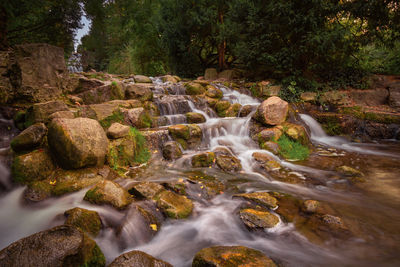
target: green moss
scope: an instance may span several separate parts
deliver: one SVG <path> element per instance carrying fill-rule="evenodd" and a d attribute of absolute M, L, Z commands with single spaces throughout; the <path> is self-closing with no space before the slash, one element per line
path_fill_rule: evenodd
<path fill-rule="evenodd" d="M 123 124 L 124 120 L 124 116 L 122 112 L 119 109 L 115 111 L 114 110 L 113 114 L 100 121 L 99 122 L 101 126 L 105 129 L 107 129 L 115 122 L 117 122 Z"/>
<path fill-rule="evenodd" d="M 294 141 L 287 136 L 286 135 L 282 135 L 278 141 L 279 148 L 279 152 L 284 158 L 292 160 L 304 160 L 308 158 L 310 152 L 308 147 L 304 146 L 300 142 Z"/>
<path fill-rule="evenodd" d="M 151 155 L 149 151 L 147 146 L 145 137 L 140 133 L 140 131 L 135 128 L 131 127 L 129 133 L 130 136 L 135 138 L 135 143 L 136 147 L 135 152 L 135 157 L 134 161 L 138 163 L 144 163 L 146 162 L 150 159 Z"/>
<path fill-rule="evenodd" d="M 230 102 L 226 101 L 218 101 L 215 107 L 215 109 L 219 117 L 224 117 L 226 116 L 226 112 L 229 108 L 231 106 Z"/>
<path fill-rule="evenodd" d="M 86 245 L 84 249 L 84 256 L 83 254 L 84 263 L 78 266 L 83 267 L 96 267 L 105 266 L 106 264 L 106 260 L 104 255 L 101 250 L 98 246 L 93 240 L 87 241 L 85 240 Z M 85 236 L 85 239 L 89 239 L 89 238 Z"/>

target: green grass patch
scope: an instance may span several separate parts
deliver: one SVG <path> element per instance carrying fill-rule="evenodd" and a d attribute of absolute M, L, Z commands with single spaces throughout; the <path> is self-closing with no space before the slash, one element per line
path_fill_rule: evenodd
<path fill-rule="evenodd" d="M 134 161 L 138 163 L 144 163 L 148 161 L 150 159 L 151 155 L 149 151 L 147 146 L 145 137 L 140 133 L 140 131 L 133 127 L 130 128 L 129 136 L 134 137 L 136 142 L 135 157 Z"/>
<path fill-rule="evenodd" d="M 286 135 L 282 135 L 280 139 L 278 141 L 279 148 L 279 152 L 284 158 L 292 160 L 304 160 L 308 158 L 310 152 L 308 147 L 305 146 L 298 142 L 291 139 L 287 136 Z"/>
<path fill-rule="evenodd" d="M 111 124 L 115 122 L 122 123 L 124 122 L 124 116 L 122 112 L 118 109 L 118 110 L 113 112 L 113 114 L 100 121 L 99 122 L 101 126 L 105 129 L 108 129 L 111 125 Z"/>

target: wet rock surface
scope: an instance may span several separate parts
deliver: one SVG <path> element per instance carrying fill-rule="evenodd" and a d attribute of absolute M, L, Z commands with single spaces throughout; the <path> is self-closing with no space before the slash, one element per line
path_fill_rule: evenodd
<path fill-rule="evenodd" d="M 86 193 L 84 199 L 92 203 L 101 205 L 104 204 L 112 205 L 114 207 L 118 209 L 123 209 L 127 207 L 133 200 L 130 194 L 126 190 L 116 183 L 108 180 L 104 180 L 96 185 L 88 191 Z"/>
<path fill-rule="evenodd" d="M 160 260 L 157 259 L 146 253 L 139 251 L 132 251 L 125 253 L 116 258 L 109 266 L 110 267 L 117 267 L 122 266 L 120 267 L 141 266 L 147 266 L 168 267 L 172 267 L 172 265 L 164 261 Z"/>

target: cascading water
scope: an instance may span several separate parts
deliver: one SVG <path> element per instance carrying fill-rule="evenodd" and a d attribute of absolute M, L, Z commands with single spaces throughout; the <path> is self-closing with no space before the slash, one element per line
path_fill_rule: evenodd
<path fill-rule="evenodd" d="M 172 163 L 158 162 L 139 175 L 138 179 L 156 182 L 175 182 L 181 177 L 187 177 L 186 171 L 193 171 L 187 164 L 191 156 L 202 151 L 211 151 L 224 147 L 240 160 L 243 168 L 240 173 L 233 174 L 223 173 L 214 169 L 202 170 L 224 181 L 230 186 L 243 192 L 262 191 L 277 191 L 291 194 L 300 199 L 315 199 L 331 203 L 348 219 L 366 221 L 364 226 L 370 236 L 366 238 L 350 238 L 337 247 L 330 243 L 318 245 L 307 240 L 296 228 L 298 221 L 286 222 L 281 218 L 280 223 L 273 228 L 254 233 L 247 230 L 236 214 L 243 201 L 232 199 L 231 193 L 225 193 L 207 201 L 195 201 L 195 208 L 192 216 L 186 220 L 166 220 L 153 239 L 132 205 L 126 212 L 117 211 L 111 207 L 92 205 L 83 200 L 86 189 L 58 198 L 52 198 L 39 203 L 27 203 L 23 201 L 24 187 L 16 187 L 0 198 L 0 231 L 2 235 L 0 242 L 0 250 L 20 238 L 63 223 L 63 213 L 70 208 L 79 207 L 97 211 L 102 218 L 103 228 L 96 240 L 106 257 L 108 263 L 125 251 L 140 250 L 167 261 L 176 266 L 190 266 L 194 254 L 202 248 L 214 245 L 241 245 L 261 250 L 284 266 L 372 266 L 383 261 L 389 265 L 397 262 L 391 258 L 392 253 L 385 254 L 390 249 L 394 250 L 400 247 L 393 245 L 397 237 L 391 239 L 387 234 L 396 233 L 398 226 L 395 222 L 381 224 L 380 220 L 390 221 L 400 219 L 397 202 L 388 204 L 382 196 L 374 192 L 364 195 L 358 192 L 344 191 L 328 186 L 333 178 L 340 186 L 343 181 L 338 179 L 335 170 L 326 170 L 286 161 L 267 151 L 259 149 L 257 144 L 249 136 L 251 117 L 259 104 L 258 100 L 247 95 L 220 85 L 215 84 L 224 94 L 222 99 L 234 103 L 251 106 L 252 111 L 245 117 L 218 118 L 214 112 L 202 107 L 200 103 L 185 94 L 185 88 L 180 84 L 163 83 L 160 78 L 154 78 L 154 97 L 161 114 L 167 121 L 165 125 L 186 123 L 186 113 L 195 112 L 203 115 L 207 121 L 199 125 L 203 131 L 203 140 L 199 151 L 184 151 L 184 157 Z M 253 157 L 254 152 L 267 154 L 285 168 L 306 180 L 315 177 L 319 179 L 317 184 L 291 184 L 275 180 L 267 174 L 258 172 L 256 163 Z M 324 146 L 347 150 L 352 153 L 366 150 L 340 138 L 327 136 L 319 125 L 309 116 L 302 114 L 301 118 L 311 130 L 311 140 Z M 389 155 L 374 150 L 370 157 L 369 166 L 374 157 L 378 158 L 392 169 L 384 177 L 382 172 L 373 173 L 396 185 L 396 164 L 382 156 Z M 8 174 L 8 170 L 0 166 L 0 175 L 5 178 Z M 127 188 L 131 180 L 117 181 Z M 375 183 L 377 188 L 382 188 L 382 179 Z M 137 202 L 136 205 L 152 205 L 145 202 Z"/>

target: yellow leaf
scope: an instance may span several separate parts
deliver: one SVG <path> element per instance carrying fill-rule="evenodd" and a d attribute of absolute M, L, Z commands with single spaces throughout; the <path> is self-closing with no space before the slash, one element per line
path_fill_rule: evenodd
<path fill-rule="evenodd" d="M 153 231 L 157 231 L 157 225 L 155 224 L 150 224 L 150 228 L 151 227 Z"/>
<path fill-rule="evenodd" d="M 50 181 L 49 184 L 51 185 L 55 185 L 56 184 L 56 180 L 52 181 Z"/>

